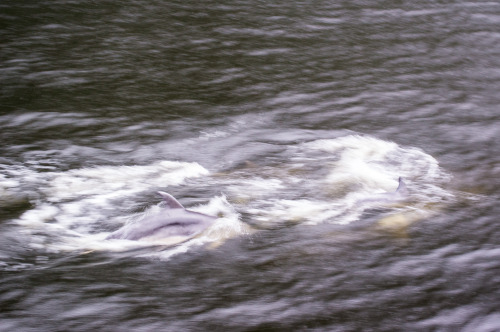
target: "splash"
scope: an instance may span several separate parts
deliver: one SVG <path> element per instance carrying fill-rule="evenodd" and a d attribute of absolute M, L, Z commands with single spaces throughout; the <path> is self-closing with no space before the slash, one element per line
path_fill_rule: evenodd
<path fill-rule="evenodd" d="M 404 177 L 411 193 L 408 202 L 407 209 L 423 209 L 427 205 L 451 199 L 453 195 L 440 187 L 449 180 L 450 176 L 440 168 L 437 160 L 419 149 L 409 147 L 401 147 L 395 143 L 358 135 L 350 135 L 338 138 L 314 140 L 291 146 L 282 154 L 280 164 L 260 166 L 256 163 L 228 174 L 226 181 L 232 202 L 247 215 L 251 216 L 251 223 L 258 228 L 267 228 L 282 224 L 298 223 L 314 225 L 325 222 L 339 224 L 347 224 L 360 220 L 367 209 L 373 208 L 374 197 L 381 194 L 396 191 L 399 176 Z"/>
<path fill-rule="evenodd" d="M 137 241 L 104 241 L 105 237 L 113 230 L 126 223 L 134 222 L 148 214 L 157 212 L 160 203 L 151 206 L 141 213 L 131 213 L 135 198 L 146 192 L 151 192 L 155 189 L 181 185 L 188 179 L 208 176 L 209 172 L 199 164 L 173 161 L 161 161 L 150 165 L 140 166 L 104 166 L 72 170 L 65 172 L 51 172 L 39 173 L 26 168 L 11 169 L 11 178 L 3 177 L 0 182 L 2 190 L 12 192 L 21 188 L 13 175 L 21 175 L 32 182 L 31 187 L 38 187 L 31 194 L 34 207 L 24 213 L 13 222 L 21 227 L 21 231 L 30 247 L 51 252 L 74 250 L 86 251 L 91 250 L 99 250 L 120 251 L 155 245 L 167 246 L 177 244 L 168 242 L 152 243 Z M 214 233 L 218 229 L 227 233 L 240 232 L 238 225 L 234 228 L 232 223 L 237 224 L 238 217 L 228 204 L 225 198 L 215 197 L 205 206 L 197 206 L 192 210 L 224 216 L 193 242 L 215 241 L 218 237 Z M 229 234 L 222 234 L 219 238 L 225 236 Z"/>
<path fill-rule="evenodd" d="M 401 220 L 413 220 L 454 197 L 442 187 L 451 177 L 440 168 L 436 159 L 419 149 L 408 147 L 366 136 L 351 135 L 335 138 L 311 140 L 299 143 L 288 142 L 285 146 L 280 140 L 280 150 L 270 149 L 265 157 L 243 163 L 231 170 L 212 174 L 196 162 L 161 161 L 141 166 L 103 166 L 56 172 L 21 166 L 9 167 L 0 177 L 1 204 L 10 204 L 21 197 L 31 202 L 31 207 L 13 221 L 29 247 L 50 252 L 99 250 L 120 251 L 156 246 L 162 249 L 141 254 L 165 259 L 194 247 L 208 244 L 213 248 L 230 238 L 250 233 L 256 229 L 269 229 L 297 224 L 316 225 L 321 223 L 348 224 L 362 220 L 368 211 L 374 208 L 372 197 L 397 190 L 399 176 L 404 178 L 410 193 L 409 199 L 394 206 L 383 206 L 386 214 L 381 216 L 380 227 L 404 224 Z M 152 193 L 157 190 L 168 190 L 173 186 L 180 186 L 190 191 L 213 192 L 214 187 L 226 194 L 208 197 L 206 203 L 186 208 L 218 217 L 214 224 L 193 238 L 155 242 L 122 240 L 104 241 L 107 235 L 126 224 L 139 221 L 148 214 L 158 212 L 161 207 L 160 199 L 152 203 Z M 387 218 L 387 212 L 401 215 Z M 146 209 L 137 202 L 146 202 Z M 226 135 L 215 133 L 217 139 Z"/>

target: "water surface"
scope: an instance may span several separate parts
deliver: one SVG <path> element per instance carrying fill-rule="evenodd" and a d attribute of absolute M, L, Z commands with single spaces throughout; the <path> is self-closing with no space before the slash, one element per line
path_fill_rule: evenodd
<path fill-rule="evenodd" d="M 499 191 L 500 3 L 484 1 L 411 2 L 249 1 L 133 1 L 127 3 L 68 1 L 8 1 L 0 5 L 0 330 L 11 331 L 152 331 L 291 331 L 495 331 L 500 328 Z M 175 246 L 135 241 L 105 241 L 110 232 L 162 209 L 155 191 L 168 191 L 189 209 L 220 217 L 201 235 Z M 404 178 L 409 195 L 392 203 L 378 199 L 396 191 L 399 176 Z"/>

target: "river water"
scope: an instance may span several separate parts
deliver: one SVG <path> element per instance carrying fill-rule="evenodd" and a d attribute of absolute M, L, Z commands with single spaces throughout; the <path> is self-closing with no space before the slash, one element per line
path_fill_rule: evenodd
<path fill-rule="evenodd" d="M 500 210 L 498 206 L 500 178 L 500 3 L 493 1 L 155 1 L 3 1 L 0 6 L 0 331 L 500 331 Z M 219 217 L 200 234 L 179 244 L 105 239 L 113 231 L 163 209 L 157 190 L 171 193 L 188 209 Z M 396 191 L 399 176 L 406 184 L 405 194 Z"/>

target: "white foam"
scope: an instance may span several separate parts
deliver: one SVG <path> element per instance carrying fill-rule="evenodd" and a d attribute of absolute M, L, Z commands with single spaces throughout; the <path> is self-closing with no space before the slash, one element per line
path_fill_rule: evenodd
<path fill-rule="evenodd" d="M 36 248 L 41 246 L 50 251 L 106 248 L 116 250 L 116 244 L 109 244 L 113 241 L 102 241 L 109 232 L 99 232 L 113 224 L 121 225 L 133 217 L 130 213 L 126 205 L 133 197 L 143 192 L 180 184 L 189 178 L 206 176 L 210 173 L 199 164 L 173 161 L 160 161 L 150 165 L 140 166 L 104 166 L 71 170 L 66 172 L 50 172 L 38 173 L 22 167 L 10 169 L 10 175 L 21 176 L 26 180 L 31 180 L 39 191 L 32 194 L 35 207 L 22 214 L 15 222 L 24 227 L 25 232 L 32 235 L 29 239 Z M 15 190 L 20 181 L 6 180 L 3 176 L 0 180 L 1 187 Z M 40 232 L 50 234 L 51 240 L 40 240 Z M 123 248 L 131 246 L 122 243 Z M 136 246 L 145 244 L 132 244 Z"/>
<path fill-rule="evenodd" d="M 356 135 L 352 135 L 335 139 L 325 140 L 327 139 L 319 140 L 304 144 L 304 148 L 319 150 L 338 155 L 338 161 L 336 161 L 326 180 L 332 185 L 336 183 L 353 182 L 362 183 L 365 187 L 376 188 L 393 185 L 396 177 L 384 163 L 390 154 L 395 152 L 399 147 L 394 143 Z"/>
<path fill-rule="evenodd" d="M 105 166 L 72 170 L 67 172 L 53 173 L 49 186 L 43 189 L 52 201 L 58 201 L 70 198 L 92 195 L 97 195 L 106 199 L 110 199 L 117 198 L 126 194 L 138 193 L 153 187 L 177 185 L 181 184 L 187 178 L 197 177 L 210 174 L 207 170 L 197 163 L 186 163 L 171 161 L 161 161 L 151 165 L 141 166 Z"/>
<path fill-rule="evenodd" d="M 343 224 L 358 220 L 365 209 L 371 205 L 359 206 L 361 202 L 383 193 L 395 192 L 398 185 L 398 177 L 403 177 L 416 198 L 424 205 L 450 195 L 447 191 L 438 186 L 450 177 L 440 169 L 437 160 L 417 148 L 400 147 L 395 143 L 358 135 L 350 135 L 338 138 L 315 140 L 290 147 L 281 164 L 273 169 L 254 167 L 247 172 L 238 171 L 228 180 L 230 192 L 235 198 L 238 208 L 253 216 L 255 223 L 267 226 L 274 223 L 289 222 L 312 224 L 327 222 Z"/>
<path fill-rule="evenodd" d="M 398 185 L 398 177 L 403 176 L 413 199 L 421 203 L 408 208 L 419 209 L 429 203 L 439 203 L 454 196 L 439 185 L 449 177 L 440 167 L 435 159 L 419 149 L 399 146 L 395 143 L 364 136 L 352 135 L 331 139 L 321 139 L 293 145 L 274 153 L 273 159 L 281 162 L 267 165 L 250 164 L 239 169 L 211 176 L 207 170 L 197 163 L 170 161 L 161 161 L 141 166 L 105 166 L 77 169 L 64 172 L 40 172 L 23 166 L 9 167 L 5 175 L 0 175 L 0 193 L 7 193 L 4 197 L 21 192 L 24 185 L 35 189 L 28 195 L 34 206 L 14 221 L 21 226 L 31 247 L 52 251 L 69 250 L 122 250 L 156 244 L 169 245 L 174 243 L 149 243 L 145 241 L 103 241 L 111 231 L 129 222 L 137 221 L 146 214 L 158 212 L 159 204 L 152 205 L 142 213 L 131 213 L 137 210 L 137 197 L 145 192 L 164 190 L 170 186 L 185 184 L 186 179 L 204 177 L 211 186 L 215 185 L 228 194 L 230 204 L 225 196 L 212 197 L 207 204 L 188 208 L 195 211 L 219 217 L 214 224 L 197 236 L 166 250 L 153 254 L 162 259 L 200 245 L 218 243 L 232 237 L 251 232 L 249 227 L 240 221 L 240 213 L 249 218 L 252 225 L 269 226 L 282 223 L 298 223 L 314 225 L 324 222 L 342 224 L 358 221 L 366 208 L 358 203 L 379 193 L 394 192 Z M 200 139 L 225 137 L 225 133 L 217 131 L 200 135 Z"/>

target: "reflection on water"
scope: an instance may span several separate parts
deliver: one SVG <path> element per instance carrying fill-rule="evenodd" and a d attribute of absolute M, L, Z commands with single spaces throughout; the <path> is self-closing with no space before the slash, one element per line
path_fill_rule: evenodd
<path fill-rule="evenodd" d="M 499 30 L 500 4 L 486 1 L 345 3 L 288 1 L 172 2 L 134 0 L 126 4 L 113 2 L 45 1 L 0 4 L 0 140 L 0 304 L 1 330 L 159 330 L 163 331 L 250 330 L 441 330 L 494 331 L 499 329 L 498 298 L 498 180 Z M 133 241 L 104 241 L 108 233 L 161 208 L 155 190 L 173 193 L 189 209 L 219 216 L 213 227 L 176 247 Z M 409 193 L 402 199 L 395 196 L 399 176 L 404 178 Z"/>

